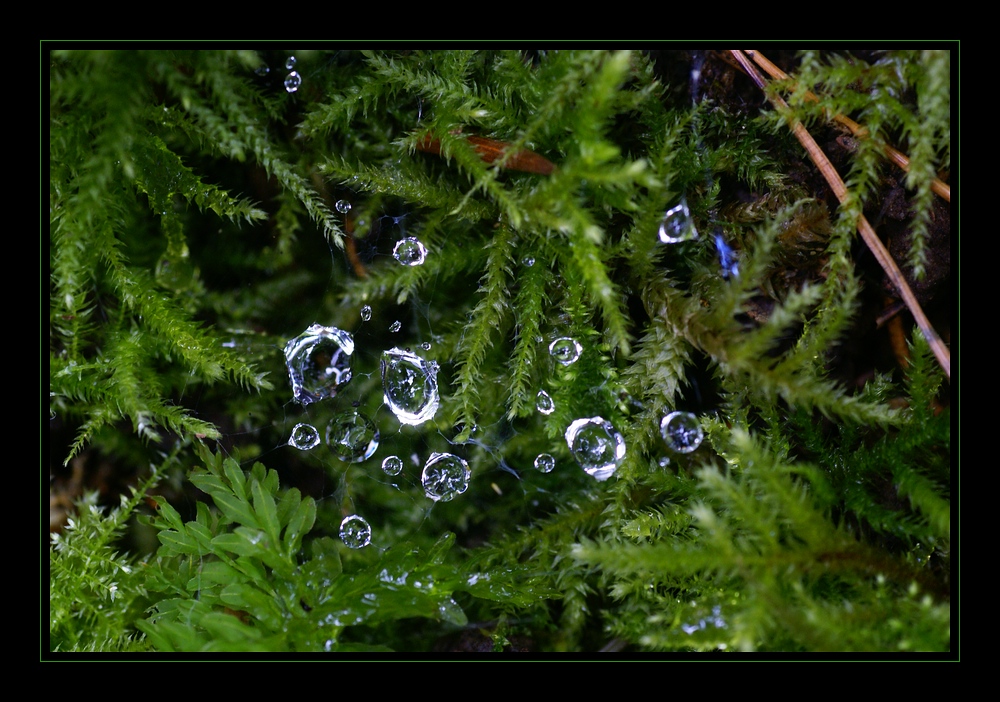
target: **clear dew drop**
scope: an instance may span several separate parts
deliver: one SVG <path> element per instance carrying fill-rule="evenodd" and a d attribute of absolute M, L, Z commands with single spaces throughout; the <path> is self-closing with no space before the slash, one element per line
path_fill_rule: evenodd
<path fill-rule="evenodd" d="M 624 438 L 609 421 L 599 417 L 577 419 L 568 427 L 565 433 L 566 442 L 572 454 L 584 471 L 599 481 L 603 481 L 613 475 L 625 455 L 626 449 Z"/>
<path fill-rule="evenodd" d="M 413 353 L 396 348 L 383 352 L 381 363 L 381 368 L 384 396 L 384 400 L 401 424 L 419 425 L 434 417 L 440 402 L 437 380 L 438 364 L 432 361 L 427 361 Z"/>
<path fill-rule="evenodd" d="M 360 313 L 361 318 L 364 322 L 370 321 L 372 314 L 372 309 L 369 305 L 365 305 L 361 308 Z"/>
<path fill-rule="evenodd" d="M 295 66 L 297 62 L 297 58 L 293 55 L 288 57 L 285 63 L 285 69 L 292 70 Z"/>
<path fill-rule="evenodd" d="M 677 243 L 696 239 L 698 235 L 686 200 L 683 196 L 679 204 L 667 210 L 660 224 L 658 236 L 661 243 Z"/>
<path fill-rule="evenodd" d="M 433 346 L 428 342 L 423 342 L 419 344 L 419 348 L 426 351 L 430 350 Z"/>
<path fill-rule="evenodd" d="M 296 92 L 301 85 L 302 79 L 300 75 L 295 71 L 291 71 L 284 80 L 284 85 L 287 92 L 292 93 Z"/>
<path fill-rule="evenodd" d="M 426 259 L 427 251 L 426 247 L 417 238 L 411 237 L 407 237 L 398 241 L 394 248 L 393 255 L 401 264 L 409 266 L 415 266 L 422 265 Z"/>
<path fill-rule="evenodd" d="M 535 259 L 532 257 L 526 257 L 522 259 L 522 265 L 526 267 L 532 267 L 535 263 Z"/>
<path fill-rule="evenodd" d="M 658 465 L 662 468 L 667 468 L 670 464 L 670 457 L 664 456 L 659 458 Z"/>
<path fill-rule="evenodd" d="M 697 417 L 689 412 L 676 411 L 668 414 L 661 420 L 660 429 L 662 435 L 669 448 L 679 453 L 690 453 L 696 450 L 703 441 L 704 433 Z"/>
<path fill-rule="evenodd" d="M 268 75 L 271 69 L 266 65 L 261 65 L 254 70 L 257 76 L 263 77 Z"/>
<path fill-rule="evenodd" d="M 538 392 L 536 399 L 536 409 L 541 413 L 547 415 L 551 414 L 555 408 L 554 401 L 546 391 L 542 390 Z"/>
<path fill-rule="evenodd" d="M 382 465 L 382 469 L 385 474 L 394 477 L 400 475 L 404 468 L 404 464 L 401 458 L 392 454 L 384 459 Z"/>
<path fill-rule="evenodd" d="M 288 444 L 303 451 L 312 449 L 320 443 L 320 436 L 318 430 L 310 424 L 304 423 L 299 423 L 293 428 Z"/>
<path fill-rule="evenodd" d="M 556 462 L 555 458 L 551 454 L 545 453 L 541 453 L 536 458 L 534 462 L 534 467 L 542 473 L 549 473 L 555 468 Z"/>
<path fill-rule="evenodd" d="M 335 396 L 340 388 L 351 380 L 350 357 L 355 349 L 352 335 L 335 327 L 329 327 L 313 324 L 305 332 L 287 342 L 284 353 L 295 400 L 304 405 Z"/>
<path fill-rule="evenodd" d="M 399 332 L 401 328 L 401 323 L 397 320 L 392 323 L 389 328 L 389 332 L 395 333 Z"/>
<path fill-rule="evenodd" d="M 344 462 L 361 462 L 369 458 L 378 447 L 380 436 L 374 422 L 363 414 L 353 410 L 349 410 L 340 413 L 333 417 L 327 428 L 326 436 L 328 445 L 337 457 Z"/>
<path fill-rule="evenodd" d="M 351 203 L 345 200 L 338 200 L 335 204 L 335 208 L 339 213 L 343 214 L 347 214 L 352 208 Z"/>
<path fill-rule="evenodd" d="M 344 544 L 353 549 L 359 549 L 368 546 L 371 540 L 371 528 L 368 522 L 362 517 L 358 515 L 349 515 L 342 520 L 340 527 L 339 535 Z"/>
<path fill-rule="evenodd" d="M 582 352 L 582 347 L 580 343 L 574 339 L 569 337 L 561 337 L 554 340 L 549 346 L 549 353 L 556 361 L 563 365 L 570 365 L 578 360 Z"/>
<path fill-rule="evenodd" d="M 435 501 L 450 501 L 467 490 L 471 476 L 471 472 L 465 460 L 452 454 L 434 452 L 428 459 L 422 471 L 421 481 L 427 497 Z"/>

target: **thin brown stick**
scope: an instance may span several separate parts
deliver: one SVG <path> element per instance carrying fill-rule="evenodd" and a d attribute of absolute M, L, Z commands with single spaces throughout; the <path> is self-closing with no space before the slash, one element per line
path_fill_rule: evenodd
<path fill-rule="evenodd" d="M 930 324 L 903 275 L 867 220 L 863 215 L 859 215 L 857 226 L 867 246 L 873 253 L 907 306 L 949 380 L 950 376 L 950 351 Z M 767 90 L 767 81 L 742 51 L 732 50 L 732 54 L 766 95 L 774 107 L 789 117 L 789 123 L 794 134 L 806 150 L 810 158 L 821 172 L 840 202 L 844 203 L 850 197 L 846 186 L 826 156 L 801 122 L 791 116 L 791 111 L 786 102 L 772 91 Z"/>
<path fill-rule="evenodd" d="M 788 79 L 788 75 L 757 51 L 748 50 L 743 52 L 748 56 L 773 78 L 781 80 Z M 832 114 L 831 118 L 848 129 L 856 138 L 868 138 L 868 130 L 848 117 L 840 114 Z M 905 172 L 909 172 L 910 161 L 906 155 L 887 144 L 883 144 L 882 148 L 887 158 Z M 936 177 L 932 182 L 932 190 L 946 201 L 950 202 L 950 186 Z M 805 94 L 806 99 L 819 103 L 819 98 L 813 93 L 808 90 Z"/>

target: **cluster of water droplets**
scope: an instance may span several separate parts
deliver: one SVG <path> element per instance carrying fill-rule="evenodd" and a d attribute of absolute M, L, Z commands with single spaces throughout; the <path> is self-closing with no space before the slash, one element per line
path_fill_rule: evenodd
<path fill-rule="evenodd" d="M 287 92 L 292 93 L 296 92 L 300 87 L 302 80 L 301 76 L 297 71 L 293 70 L 297 62 L 295 56 L 289 56 L 285 64 L 285 68 L 290 71 L 284 81 L 284 86 Z"/>

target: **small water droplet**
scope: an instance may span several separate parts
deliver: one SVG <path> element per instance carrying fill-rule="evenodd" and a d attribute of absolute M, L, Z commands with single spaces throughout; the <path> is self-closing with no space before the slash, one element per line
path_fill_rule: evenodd
<path fill-rule="evenodd" d="M 428 342 L 423 342 L 418 346 L 423 350 L 427 351 L 432 348 L 431 344 Z"/>
<path fill-rule="evenodd" d="M 392 323 L 389 328 L 389 331 L 393 333 L 399 332 L 401 328 L 401 323 L 397 320 Z"/>
<path fill-rule="evenodd" d="M 302 450 L 310 450 L 320 443 L 320 438 L 318 430 L 310 424 L 304 423 L 299 423 L 293 428 L 288 444 Z"/>
<path fill-rule="evenodd" d="M 427 249 L 417 238 L 411 237 L 407 237 L 398 241 L 394 248 L 393 255 L 401 264 L 409 266 L 418 266 L 424 263 L 427 253 Z"/>
<path fill-rule="evenodd" d="M 351 379 L 350 357 L 354 350 L 354 339 L 349 333 L 334 327 L 324 327 L 314 323 L 305 332 L 287 342 L 284 352 L 294 397 L 300 403 L 304 405 L 337 395 L 338 390 Z"/>
<path fill-rule="evenodd" d="M 534 467 L 542 473 L 548 473 L 552 471 L 556 464 L 556 460 L 551 454 L 545 453 L 541 453 L 536 458 L 534 462 Z"/>
<path fill-rule="evenodd" d="M 401 424 L 418 425 L 434 417 L 440 403 L 437 381 L 438 363 L 431 361 L 427 361 L 412 353 L 396 348 L 383 352 L 381 363 L 381 370 L 384 394 L 384 400 Z"/>
<path fill-rule="evenodd" d="M 362 517 L 358 515 L 351 515 L 344 518 L 340 526 L 339 535 L 343 542 L 349 547 L 353 549 L 359 549 L 368 546 L 371 540 L 371 528 L 368 522 Z"/>
<path fill-rule="evenodd" d="M 254 70 L 257 76 L 263 77 L 268 75 L 271 69 L 266 65 L 261 65 Z"/>
<path fill-rule="evenodd" d="M 297 62 L 297 58 L 293 55 L 288 57 L 285 63 L 285 69 L 292 70 L 295 66 Z"/>
<path fill-rule="evenodd" d="M 543 390 L 538 392 L 536 399 L 536 409 L 543 414 L 548 415 L 554 411 L 555 405 L 551 397 L 546 391 Z"/>
<path fill-rule="evenodd" d="M 704 434 L 697 417 L 689 412 L 676 411 L 668 414 L 661 420 L 660 431 L 669 448 L 679 453 L 690 453 L 696 450 L 703 441 Z"/>
<path fill-rule="evenodd" d="M 698 233 L 694 225 L 686 199 L 682 197 L 679 204 L 667 210 L 661 222 L 659 229 L 659 240 L 663 243 L 675 243 L 692 240 L 698 238 Z"/>
<path fill-rule="evenodd" d="M 471 472 L 465 460 L 452 454 L 435 452 L 431 454 L 422 471 L 421 481 L 427 497 L 435 501 L 449 501 L 467 490 L 471 476 Z"/>
<path fill-rule="evenodd" d="M 402 471 L 404 467 L 404 463 L 400 457 L 392 455 L 385 458 L 382 464 L 382 469 L 388 476 L 398 476 Z"/>
<path fill-rule="evenodd" d="M 340 460 L 347 462 L 361 462 L 369 458 L 378 447 L 380 435 L 373 421 L 359 412 L 349 410 L 335 415 L 327 427 L 327 443 Z"/>
<path fill-rule="evenodd" d="M 574 339 L 569 337 L 561 337 L 556 339 L 550 344 L 549 349 L 550 355 L 558 362 L 563 365 L 570 365 L 578 360 L 582 352 L 582 347 L 580 343 Z"/>
<path fill-rule="evenodd" d="M 522 259 L 522 264 L 526 267 L 532 267 L 535 263 L 535 259 L 532 257 L 526 257 Z"/>
<path fill-rule="evenodd" d="M 658 464 L 661 468 L 665 468 L 670 465 L 670 457 L 664 456 L 658 460 Z"/>
<path fill-rule="evenodd" d="M 372 314 L 372 309 L 369 305 L 365 305 L 361 308 L 360 313 L 361 318 L 364 322 L 370 321 Z"/>
<path fill-rule="evenodd" d="M 291 71 L 285 79 L 284 84 L 286 91 L 290 93 L 296 92 L 301 85 L 302 79 L 300 75 L 295 71 Z"/>
<path fill-rule="evenodd" d="M 587 473 L 600 481 L 604 481 L 614 473 L 624 457 L 626 450 L 624 438 L 609 421 L 599 417 L 577 419 L 569 426 L 565 433 L 566 442 L 575 459 Z"/>
<path fill-rule="evenodd" d="M 338 200 L 335 204 L 335 208 L 339 213 L 344 214 L 348 213 L 352 208 L 351 203 L 345 200 Z"/>

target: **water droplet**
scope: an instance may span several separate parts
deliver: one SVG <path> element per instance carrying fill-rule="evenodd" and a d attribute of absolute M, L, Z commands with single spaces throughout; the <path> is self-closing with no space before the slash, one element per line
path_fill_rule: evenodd
<path fill-rule="evenodd" d="M 389 328 L 389 331 L 393 333 L 399 332 L 401 328 L 401 323 L 397 320 L 392 323 Z"/>
<path fill-rule="evenodd" d="M 422 342 L 419 346 L 421 349 L 427 351 L 431 349 L 431 344 L 428 342 Z"/>
<path fill-rule="evenodd" d="M 551 454 L 545 453 L 541 453 L 536 458 L 534 462 L 534 467 L 542 473 L 549 473 L 554 469 L 556 462 L 555 458 Z"/>
<path fill-rule="evenodd" d="M 670 465 L 670 457 L 664 456 L 658 460 L 658 464 L 661 468 L 665 468 Z"/>
<path fill-rule="evenodd" d="M 449 501 L 466 491 L 471 477 L 471 472 L 466 461 L 459 457 L 452 454 L 435 452 L 431 454 L 422 471 L 421 481 L 427 496 L 434 501 Z"/>
<path fill-rule="evenodd" d="M 383 352 L 381 366 L 384 394 L 384 400 L 401 424 L 418 425 L 434 417 L 439 405 L 439 397 L 437 381 L 438 363 L 431 361 L 427 361 L 412 353 L 396 348 Z"/>
<path fill-rule="evenodd" d="M 402 472 L 404 465 L 402 459 L 397 456 L 393 455 L 385 458 L 382 464 L 382 469 L 388 476 L 397 476 Z"/>
<path fill-rule="evenodd" d="M 394 248 L 393 255 L 401 264 L 409 266 L 416 266 L 424 263 L 427 253 L 427 249 L 417 238 L 411 237 L 407 237 L 398 241 Z"/>
<path fill-rule="evenodd" d="M 344 214 L 348 213 L 352 209 L 352 205 L 348 201 L 344 200 L 338 200 L 335 204 L 335 208 L 339 213 Z"/>
<path fill-rule="evenodd" d="M 550 355 L 558 362 L 563 365 L 570 365 L 578 360 L 582 352 L 582 347 L 580 343 L 574 339 L 569 337 L 561 337 L 556 339 L 550 344 L 549 349 Z"/>
<path fill-rule="evenodd" d="M 613 474 L 624 457 L 626 450 L 624 439 L 611 423 L 599 416 L 597 417 L 576 419 L 565 432 L 566 442 L 575 459 L 587 473 L 600 481 L 604 481 Z"/>
<path fill-rule="evenodd" d="M 362 462 L 371 456 L 378 447 L 380 435 L 373 421 L 359 412 L 351 410 L 336 414 L 328 425 L 326 435 L 328 444 L 338 458 L 346 462 Z"/>
<path fill-rule="evenodd" d="M 296 72 L 292 70 L 285 79 L 284 84 L 286 91 L 290 93 L 293 93 L 297 91 L 301 84 L 302 80 L 301 76 Z"/>
<path fill-rule="evenodd" d="M 526 257 L 522 259 L 522 264 L 526 267 L 532 267 L 535 263 L 535 259 L 532 257 Z"/>
<path fill-rule="evenodd" d="M 295 400 L 304 405 L 335 396 L 338 390 L 351 379 L 350 357 L 354 349 L 353 336 L 335 327 L 324 327 L 314 323 L 305 332 L 287 342 L 284 353 Z"/>
<path fill-rule="evenodd" d="M 320 438 L 318 430 L 310 424 L 304 423 L 298 423 L 293 429 L 288 443 L 292 446 L 301 450 L 310 450 L 320 443 Z"/>
<path fill-rule="evenodd" d="M 368 546 L 371 540 L 371 527 L 365 519 L 358 515 L 351 515 L 344 518 L 340 526 L 339 536 L 347 546 L 353 549 L 359 549 Z"/>
<path fill-rule="evenodd" d="M 702 442 L 704 434 L 697 417 L 689 412 L 676 411 L 668 414 L 661 420 L 660 431 L 669 448 L 679 453 L 690 453 L 696 450 Z"/>
<path fill-rule="evenodd" d="M 698 233 L 694 225 L 686 199 L 682 197 L 680 203 L 666 211 L 659 228 L 659 240 L 663 243 L 675 243 L 692 240 L 698 238 Z"/>
<path fill-rule="evenodd" d="M 297 58 L 293 55 L 288 57 L 285 63 L 285 69 L 292 70 L 295 66 L 297 62 Z"/>
<path fill-rule="evenodd" d="M 254 70 L 257 76 L 263 77 L 269 74 L 270 70 L 267 65 L 261 65 Z"/>
<path fill-rule="evenodd" d="M 548 415 L 554 411 L 555 405 L 551 397 L 546 391 L 543 390 L 538 392 L 536 399 L 536 409 L 543 414 Z"/>

